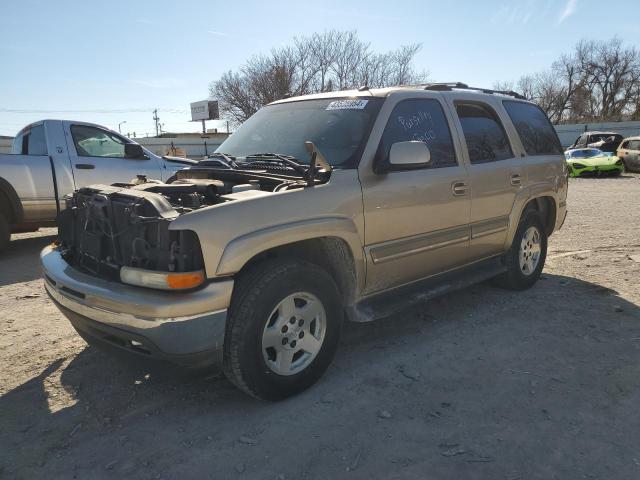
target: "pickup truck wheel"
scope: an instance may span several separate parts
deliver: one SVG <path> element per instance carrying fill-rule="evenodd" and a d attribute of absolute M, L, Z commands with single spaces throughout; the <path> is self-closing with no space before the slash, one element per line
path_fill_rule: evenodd
<path fill-rule="evenodd" d="M 505 256 L 507 271 L 503 274 L 496 278 L 496 284 L 504 288 L 515 290 L 523 290 L 531 287 L 538 279 L 543 269 L 547 251 L 547 237 L 545 229 L 539 214 L 535 211 L 529 210 L 523 216 L 520 222 L 511 247 Z"/>
<path fill-rule="evenodd" d="M 8 247 L 10 240 L 11 233 L 10 231 L 9 224 L 5 215 L 0 211 L 0 253 L 4 251 Z"/>
<path fill-rule="evenodd" d="M 263 263 L 238 279 L 228 318 L 225 342 L 223 369 L 228 379 L 243 391 L 257 398 L 268 400 L 279 400 L 296 394 L 308 388 L 318 380 L 332 361 L 337 348 L 343 317 L 341 297 L 334 281 L 329 274 L 314 264 L 296 260 L 275 260 Z"/>

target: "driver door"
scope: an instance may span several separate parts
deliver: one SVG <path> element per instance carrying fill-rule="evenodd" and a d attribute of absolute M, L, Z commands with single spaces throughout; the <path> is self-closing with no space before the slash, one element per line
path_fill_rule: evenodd
<path fill-rule="evenodd" d="M 125 144 L 129 142 L 125 139 L 105 129 L 90 125 L 72 124 L 70 130 L 74 149 L 70 149 L 70 157 L 76 188 L 94 184 L 128 183 L 138 175 L 144 175 L 148 178 L 161 179 L 161 170 L 155 159 L 146 156 L 142 158 L 127 158 L 125 152 Z"/>
<path fill-rule="evenodd" d="M 405 98 L 396 103 L 388 118 L 378 149 L 374 165 L 388 163 L 392 145 L 410 141 L 422 141 L 429 147 L 431 162 L 419 168 L 394 166 L 383 172 L 374 172 L 371 165 L 361 165 L 360 173 L 363 195 L 365 223 L 365 250 L 367 258 L 366 294 L 398 286 L 468 263 L 470 197 L 468 173 L 461 156 L 457 136 L 445 113 L 446 106 L 435 98 Z"/>

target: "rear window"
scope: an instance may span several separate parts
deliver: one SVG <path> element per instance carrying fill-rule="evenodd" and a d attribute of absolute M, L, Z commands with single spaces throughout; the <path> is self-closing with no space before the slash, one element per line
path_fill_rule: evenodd
<path fill-rule="evenodd" d="M 31 128 L 27 128 L 19 133 L 14 140 L 12 150 L 12 154 L 32 155 L 43 156 L 48 154 L 45 137 L 44 126 L 42 125 L 37 125 Z"/>
<path fill-rule="evenodd" d="M 562 148 L 554 128 L 543 111 L 538 106 L 527 103 L 512 101 L 504 101 L 503 104 L 516 129 L 525 150 L 528 155 L 539 155 L 562 154 Z"/>
<path fill-rule="evenodd" d="M 44 125 L 39 125 L 32 128 L 29 133 L 27 139 L 27 150 L 26 154 L 33 155 L 47 155 L 47 148 L 45 138 Z"/>

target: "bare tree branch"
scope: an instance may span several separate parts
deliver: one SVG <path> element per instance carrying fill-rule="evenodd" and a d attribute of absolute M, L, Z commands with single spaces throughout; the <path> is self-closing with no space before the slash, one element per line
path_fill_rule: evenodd
<path fill-rule="evenodd" d="M 416 72 L 413 66 L 413 60 L 421 48 L 420 44 L 406 45 L 385 53 L 372 52 L 370 44 L 359 39 L 355 31 L 342 31 L 330 30 L 307 37 L 294 38 L 293 45 L 273 49 L 268 55 L 262 54 L 251 57 L 236 72 L 228 71 L 210 85 L 210 95 L 219 100 L 221 112 L 235 123 L 243 122 L 264 105 L 289 95 L 297 95 L 355 88 L 360 86 L 379 87 L 424 82 L 428 76 L 427 72 Z"/>

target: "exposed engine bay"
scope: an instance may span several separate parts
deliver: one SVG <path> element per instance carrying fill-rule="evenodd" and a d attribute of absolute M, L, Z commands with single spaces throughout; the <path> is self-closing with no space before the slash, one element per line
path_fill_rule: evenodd
<path fill-rule="evenodd" d="M 222 158 L 211 158 L 191 167 L 179 171 L 165 183 L 139 176 L 130 182 L 110 185 L 94 185 L 82 188 L 66 198 L 66 207 L 58 216 L 60 249 L 67 262 L 87 273 L 114 280 L 119 280 L 119 271 L 122 266 L 166 272 L 188 272 L 203 269 L 203 259 L 197 235 L 190 231 L 169 231 L 169 224 L 181 215 L 212 206 L 325 183 L 330 178 L 330 171 L 297 164 L 289 159 L 272 161 L 272 157 L 238 164 L 222 154 Z"/>

